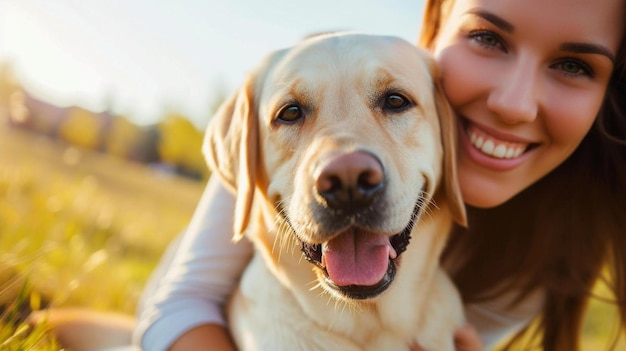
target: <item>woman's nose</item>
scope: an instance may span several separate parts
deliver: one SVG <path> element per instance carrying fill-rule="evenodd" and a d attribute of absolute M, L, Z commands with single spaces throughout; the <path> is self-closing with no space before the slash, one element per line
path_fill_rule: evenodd
<path fill-rule="evenodd" d="M 539 111 L 539 102 L 537 97 L 540 96 L 540 88 L 538 71 L 531 62 L 522 62 L 518 61 L 514 66 L 510 66 L 506 71 L 501 73 L 498 77 L 494 77 L 494 86 L 487 99 L 487 107 L 499 117 L 504 122 L 509 124 L 528 123 L 535 120 Z"/>

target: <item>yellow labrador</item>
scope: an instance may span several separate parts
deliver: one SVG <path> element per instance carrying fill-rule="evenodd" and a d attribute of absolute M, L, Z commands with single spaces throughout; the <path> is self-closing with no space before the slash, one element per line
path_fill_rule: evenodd
<path fill-rule="evenodd" d="M 222 107 L 209 126 L 204 150 L 211 168 L 236 191 L 235 240 L 244 235 L 254 243 L 256 251 L 228 308 L 230 328 L 240 350 L 406 350 L 416 343 L 429 350 L 453 350 L 453 331 L 463 323 L 462 307 L 457 292 L 438 264 L 453 219 L 465 224 L 465 214 L 455 177 L 453 117 L 438 87 L 433 60 L 424 51 L 401 39 L 359 34 L 332 34 L 309 39 L 294 47 L 272 54 Z"/>

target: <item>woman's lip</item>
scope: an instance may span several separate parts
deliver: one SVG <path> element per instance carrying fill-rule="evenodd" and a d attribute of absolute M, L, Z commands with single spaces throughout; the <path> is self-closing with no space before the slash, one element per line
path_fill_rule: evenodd
<path fill-rule="evenodd" d="M 467 130 L 468 126 L 463 123 L 459 123 L 462 154 L 465 154 L 467 158 L 480 167 L 497 171 L 505 171 L 513 169 L 521 164 L 530 156 L 533 148 L 526 148 L 526 151 L 517 157 L 509 158 L 498 158 L 490 156 L 479 150 L 471 143 Z M 503 135 L 503 133 L 491 133 L 484 128 L 466 120 L 465 122 L 492 136 L 499 139 L 521 144 L 530 144 L 528 141 L 524 141 L 520 138 Z"/>
<path fill-rule="evenodd" d="M 501 140 L 505 142 L 517 143 L 528 144 L 532 144 L 536 143 L 531 140 L 520 137 L 516 135 L 511 134 L 502 132 L 492 128 L 470 120 L 465 118 L 463 123 L 467 126 L 470 125 L 497 139 Z"/>

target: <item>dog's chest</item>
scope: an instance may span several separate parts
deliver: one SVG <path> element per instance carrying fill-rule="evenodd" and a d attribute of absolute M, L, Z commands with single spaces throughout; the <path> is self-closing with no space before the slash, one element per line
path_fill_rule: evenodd
<path fill-rule="evenodd" d="M 434 284 L 433 275 L 437 276 L 437 259 L 440 243 L 435 244 L 431 241 L 440 241 L 431 236 L 415 235 L 412 243 L 403 255 L 403 264 L 393 284 L 385 294 L 370 304 L 348 304 L 330 295 L 321 288 L 310 263 L 304 259 L 297 245 L 287 246 L 287 242 L 282 242 L 266 231 L 252 239 L 256 245 L 255 255 L 242 276 L 239 288 L 233 297 L 228 311 L 230 327 L 240 350 L 276 350 L 409 350 L 409 345 L 419 340 L 433 350 L 451 350 L 451 336 L 458 323 L 446 316 L 449 303 L 447 290 L 454 290 L 450 284 L 450 289 L 438 290 L 441 284 Z M 416 229 L 425 230 L 422 222 Z M 422 321 L 419 316 L 429 316 Z"/>
<path fill-rule="evenodd" d="M 233 297 L 229 309 L 229 323 L 239 347 L 243 349 L 253 349 L 266 350 L 329 350 L 333 349 L 348 350 L 408 350 L 407 336 L 399 335 L 400 330 L 392 323 L 386 323 L 375 308 L 349 306 L 322 292 L 322 288 L 315 288 L 315 278 L 309 267 L 309 274 L 302 274 L 299 279 L 293 277 L 292 271 L 289 278 L 277 279 L 276 272 L 272 272 L 258 251 L 242 276 L 239 289 Z M 291 264 L 297 264 L 307 268 L 308 262 L 299 262 L 294 258 Z M 282 260 L 281 268 L 290 267 Z"/>

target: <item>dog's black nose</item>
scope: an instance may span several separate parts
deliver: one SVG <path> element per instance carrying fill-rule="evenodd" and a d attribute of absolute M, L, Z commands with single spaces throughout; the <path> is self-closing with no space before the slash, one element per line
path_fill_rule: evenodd
<path fill-rule="evenodd" d="M 350 212 L 361 210 L 371 205 L 375 198 L 381 193 L 384 186 L 384 172 L 381 162 L 371 153 L 363 151 L 354 151 L 333 156 L 326 162 L 318 166 L 314 174 L 315 178 L 315 189 L 331 208 L 344 210 Z"/>

